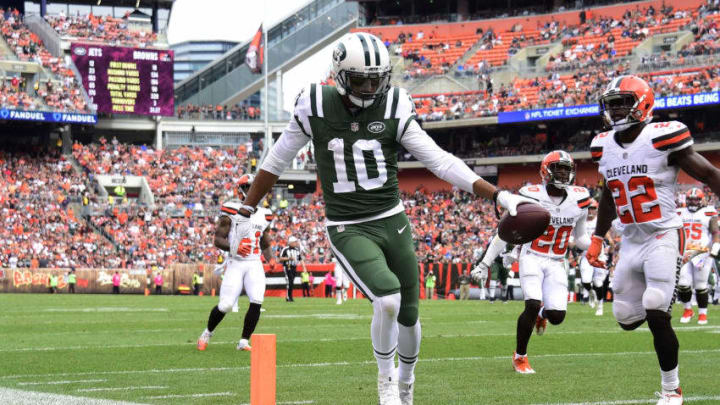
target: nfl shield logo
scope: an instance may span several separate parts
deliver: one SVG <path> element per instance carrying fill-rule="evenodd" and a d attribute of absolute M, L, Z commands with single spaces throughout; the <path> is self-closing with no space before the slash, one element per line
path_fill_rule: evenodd
<path fill-rule="evenodd" d="M 352 122 L 350 126 L 351 131 L 354 132 L 358 132 L 359 130 L 359 123 L 357 122 Z"/>
<path fill-rule="evenodd" d="M 628 157 L 628 153 L 626 152 L 624 153 L 623 154 L 623 159 L 627 159 Z"/>

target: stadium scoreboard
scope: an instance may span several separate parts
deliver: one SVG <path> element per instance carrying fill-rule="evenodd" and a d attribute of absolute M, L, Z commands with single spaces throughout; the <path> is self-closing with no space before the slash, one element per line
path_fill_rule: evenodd
<path fill-rule="evenodd" d="M 81 76 L 83 85 L 92 103 L 96 106 L 99 113 L 153 115 L 174 116 L 173 61 L 173 50 L 164 50 L 118 47 L 78 43 L 73 43 L 71 47 L 71 56 Z"/>

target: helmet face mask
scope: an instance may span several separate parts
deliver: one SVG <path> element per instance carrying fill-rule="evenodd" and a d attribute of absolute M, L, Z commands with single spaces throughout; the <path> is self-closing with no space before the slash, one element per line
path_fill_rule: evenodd
<path fill-rule="evenodd" d="M 390 72 L 380 73 L 365 73 L 346 71 L 341 71 L 335 78 L 337 84 L 342 87 L 345 93 L 356 106 L 363 108 L 369 107 L 378 99 L 384 96 L 390 88 Z"/>
<path fill-rule="evenodd" d="M 652 111 L 654 107 L 654 96 L 650 87 L 643 79 L 635 76 L 622 76 L 613 80 L 608 86 L 599 99 L 599 103 L 600 113 L 606 128 L 618 131 L 623 131 L 631 127 L 641 123 L 649 123 L 652 119 Z"/>
<path fill-rule="evenodd" d="M 238 192 L 242 197 L 243 201 L 247 196 L 247 194 L 254 180 L 254 175 L 250 174 L 246 174 L 241 177 L 238 183 L 238 189 L 237 187 Z"/>
<path fill-rule="evenodd" d="M 554 151 L 546 155 L 541 164 L 541 169 L 540 173 L 544 186 L 551 185 L 558 189 L 564 189 L 568 186 L 574 184 L 575 176 L 576 174 L 574 161 L 568 153 L 563 151 Z"/>
<path fill-rule="evenodd" d="M 338 93 L 342 96 L 346 96 L 353 105 L 362 108 L 367 108 L 384 97 L 390 89 L 391 70 L 389 53 L 382 41 L 373 35 L 366 33 L 359 32 L 345 35 L 340 41 L 333 52 L 332 72 Z"/>
<path fill-rule="evenodd" d="M 693 213 L 698 211 L 704 204 L 704 195 L 703 191 L 698 188 L 691 188 L 686 195 L 686 206 L 688 210 Z"/>

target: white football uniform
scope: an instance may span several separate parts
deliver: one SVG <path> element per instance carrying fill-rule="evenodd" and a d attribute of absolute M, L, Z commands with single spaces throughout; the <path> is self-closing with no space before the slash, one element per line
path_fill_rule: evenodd
<path fill-rule="evenodd" d="M 607 271 L 605 268 L 595 267 L 589 263 L 585 254 L 587 252 L 583 252 L 580 259 L 580 266 L 581 282 L 584 284 L 592 282 L 595 287 L 601 287 L 607 275 Z M 586 220 L 586 229 L 589 237 L 592 237 L 595 231 L 597 222 L 597 216 L 591 220 Z M 607 256 L 606 252 L 607 247 L 603 245 L 603 254 L 598 258 L 602 261 L 606 261 L 608 256 Z"/>
<path fill-rule="evenodd" d="M 708 279 L 714 265 L 714 259 L 707 250 L 710 248 L 712 238 L 709 231 L 710 221 L 713 217 L 717 217 L 717 212 L 714 206 L 706 206 L 693 213 L 684 207 L 677 210 L 678 215 L 682 220 L 686 241 L 686 249 L 685 256 L 687 260 L 681 269 L 678 286 L 691 288 L 702 291 L 708 288 Z"/>
<path fill-rule="evenodd" d="M 584 187 L 570 186 L 566 188 L 567 196 L 561 199 L 548 196 L 545 186 L 539 185 L 530 185 L 522 188 L 518 193 L 535 200 L 551 213 L 551 221 L 545 233 L 533 241 L 523 245 L 520 251 L 519 262 L 519 274 L 521 287 L 525 300 L 532 299 L 542 301 L 546 309 L 553 310 L 566 310 L 567 306 L 568 282 L 568 270 L 566 257 L 571 237 L 575 235 L 575 239 L 587 239 L 585 225 L 590 198 L 588 191 Z"/>
<path fill-rule="evenodd" d="M 349 289 L 350 280 L 348 276 L 344 272 L 343 268 L 338 263 L 336 258 L 333 257 L 332 262 L 334 266 L 334 276 L 336 280 L 336 287 L 338 288 Z"/>
<path fill-rule="evenodd" d="M 630 324 L 645 319 L 647 309 L 670 311 L 684 250 L 684 235 L 681 218 L 676 214 L 676 184 L 679 168 L 668 163 L 670 153 L 692 146 L 693 141 L 689 131 L 685 125 L 677 121 L 649 123 L 632 143 L 621 145 L 616 141 L 613 130 L 597 135 L 591 143 L 591 154 L 614 199 L 622 236 L 622 241 L 612 287 L 615 295 L 613 310 L 616 320 L 623 324 Z"/>
<path fill-rule="evenodd" d="M 220 291 L 218 308 L 223 312 L 229 312 L 244 289 L 251 303 L 262 304 L 266 287 L 264 270 L 261 260 L 261 254 L 260 239 L 272 220 L 272 212 L 265 208 L 257 208 L 256 212 L 250 217 L 252 232 L 250 236 L 237 241 L 236 229 L 234 217 L 242 204 L 237 201 L 230 201 L 223 204 L 220 214 L 229 216 L 233 221 L 228 238 L 232 247 L 237 246 L 236 251 L 228 255 L 225 271 Z"/>

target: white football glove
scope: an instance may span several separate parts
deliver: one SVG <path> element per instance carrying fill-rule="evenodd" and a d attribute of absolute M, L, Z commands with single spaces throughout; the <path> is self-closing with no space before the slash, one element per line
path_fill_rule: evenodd
<path fill-rule="evenodd" d="M 485 280 L 488 278 L 489 270 L 488 272 L 489 268 L 485 263 L 481 262 L 471 271 L 471 276 L 475 282 L 480 283 L 481 283 L 481 280 Z"/>
<path fill-rule="evenodd" d="M 509 215 L 514 216 L 517 214 L 517 205 L 524 203 L 536 203 L 536 201 L 526 197 L 519 195 L 511 193 L 505 190 L 502 190 L 497 193 L 495 200 L 496 208 L 497 213 L 497 206 L 502 207 L 508 211 Z"/>
<path fill-rule="evenodd" d="M 710 251 L 711 256 L 716 257 L 720 254 L 720 243 L 716 242 L 712 244 Z"/>

